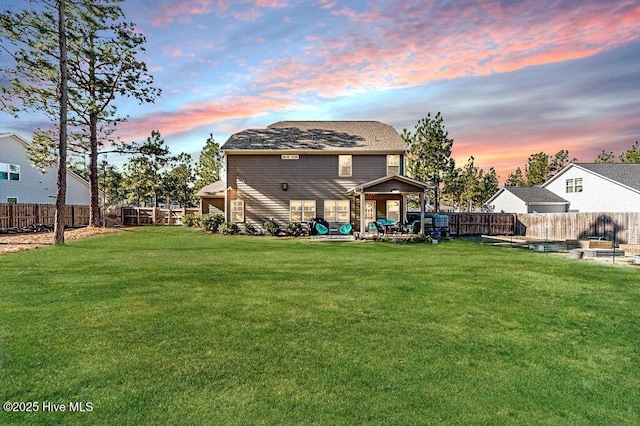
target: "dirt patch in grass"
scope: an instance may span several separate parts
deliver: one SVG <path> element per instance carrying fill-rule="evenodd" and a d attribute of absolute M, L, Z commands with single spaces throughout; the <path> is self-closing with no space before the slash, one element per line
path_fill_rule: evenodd
<path fill-rule="evenodd" d="M 53 244 L 53 232 L 42 232 L 40 233 L 24 233 L 18 234 L 0 235 L 0 255 L 20 251 L 32 249 Z M 110 228 L 88 227 L 84 228 L 69 229 L 65 230 L 65 242 L 105 234 L 123 231 L 123 228 Z"/>

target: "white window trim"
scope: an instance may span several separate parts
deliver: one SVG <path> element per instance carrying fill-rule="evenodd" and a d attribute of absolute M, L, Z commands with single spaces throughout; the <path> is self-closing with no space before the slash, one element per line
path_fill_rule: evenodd
<path fill-rule="evenodd" d="M 574 178 L 566 179 L 565 184 L 565 189 L 566 193 L 579 193 L 583 192 L 583 178 L 581 177 L 578 177 Z"/>
<path fill-rule="evenodd" d="M 342 199 L 334 199 L 332 200 L 324 200 L 324 219 L 329 222 L 335 222 L 346 223 L 350 222 L 351 212 L 351 207 L 350 200 Z M 347 207 L 347 222 L 338 220 L 339 213 L 338 204 L 341 203 L 346 203 Z M 329 204 L 333 204 L 334 208 L 334 217 L 328 217 L 327 210 L 327 205 L 331 205 Z"/>
<path fill-rule="evenodd" d="M 6 173 L 6 179 L 2 179 L 0 180 L 5 180 L 17 182 L 21 180 L 21 169 L 20 165 L 16 164 L 4 163 L 0 162 L 0 171 Z M 11 179 L 11 174 L 17 175 L 18 179 Z M 16 168 L 18 170 L 12 170 L 12 168 Z"/>
<path fill-rule="evenodd" d="M 574 193 L 583 192 L 583 178 L 575 178 L 574 181 Z"/>
<path fill-rule="evenodd" d="M 574 179 L 566 179 L 565 184 L 565 193 L 573 193 L 574 191 Z"/>
<path fill-rule="evenodd" d="M 244 200 L 240 199 L 234 199 L 236 200 L 231 200 L 230 204 L 231 204 L 230 212 L 231 214 L 230 218 L 233 222 L 240 223 L 245 221 L 245 211 Z M 241 220 L 235 221 L 233 221 L 234 216 L 239 212 L 241 215 Z"/>
<path fill-rule="evenodd" d="M 305 206 L 313 205 L 313 217 L 317 217 L 317 206 L 315 200 L 290 200 L 289 217 L 290 222 L 296 222 L 305 223 L 309 221 L 309 219 L 305 220 Z M 292 203 L 301 203 L 300 221 L 296 220 L 293 220 L 292 213 Z"/>
<path fill-rule="evenodd" d="M 385 204 L 386 210 L 385 214 L 387 219 L 390 219 L 390 203 L 398 203 L 398 212 L 397 210 L 398 217 L 396 221 L 397 222 L 399 223 L 401 219 L 402 208 L 402 204 L 401 200 L 387 200 Z"/>
<path fill-rule="evenodd" d="M 338 176 L 341 177 L 351 177 L 353 173 L 353 160 L 352 155 L 339 155 L 338 158 L 338 164 L 339 162 L 338 171 Z M 350 163 L 349 168 L 349 174 L 343 173 L 343 168 L 342 161 L 343 157 L 344 159 L 348 158 Z M 348 166 L 343 166 L 346 167 Z"/>
<path fill-rule="evenodd" d="M 400 155 L 398 154 L 391 154 L 393 155 L 388 155 L 386 156 L 387 164 L 387 175 L 394 174 L 400 174 L 401 170 L 400 166 L 401 162 Z M 396 158 L 397 160 L 397 164 L 395 165 L 391 165 L 390 162 L 391 158 Z M 397 168 L 397 172 L 390 172 L 390 167 L 392 167 Z"/>
<path fill-rule="evenodd" d="M 6 198 L 6 202 L 8 203 L 12 203 L 8 200 L 10 199 L 14 199 L 16 200 L 15 202 L 16 204 L 19 203 L 19 198 L 16 196 L 7 196 Z"/>

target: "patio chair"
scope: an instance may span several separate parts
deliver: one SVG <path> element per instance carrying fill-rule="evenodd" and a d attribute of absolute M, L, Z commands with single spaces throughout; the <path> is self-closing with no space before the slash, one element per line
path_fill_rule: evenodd
<path fill-rule="evenodd" d="M 344 224 L 339 228 L 339 230 L 340 234 L 344 235 L 348 235 L 351 234 L 352 229 L 352 225 L 348 223 Z"/>
<path fill-rule="evenodd" d="M 329 229 L 325 226 L 319 223 L 316 223 L 315 226 L 316 232 L 317 230 L 318 235 L 325 235 L 329 233 Z"/>
<path fill-rule="evenodd" d="M 373 232 L 384 233 L 384 228 L 380 223 L 376 222 L 368 222 L 367 227 L 368 232 Z"/>

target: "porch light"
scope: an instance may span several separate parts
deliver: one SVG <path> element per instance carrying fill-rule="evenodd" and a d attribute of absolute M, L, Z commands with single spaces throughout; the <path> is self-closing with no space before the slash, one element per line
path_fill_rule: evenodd
<path fill-rule="evenodd" d="M 281 185 L 281 187 L 283 191 L 287 191 L 289 186 L 287 182 L 283 182 Z"/>

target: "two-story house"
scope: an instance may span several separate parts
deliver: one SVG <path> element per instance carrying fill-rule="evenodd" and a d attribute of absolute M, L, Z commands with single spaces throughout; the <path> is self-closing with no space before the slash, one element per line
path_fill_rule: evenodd
<path fill-rule="evenodd" d="M 28 141 L 18 135 L 11 133 L 0 134 L 0 203 L 23 203 L 52 204 L 56 203 L 57 185 L 57 170 L 55 166 L 42 170 L 38 170 L 30 164 L 27 153 Z M 73 172 L 67 171 L 67 188 L 66 203 L 70 205 L 89 205 L 89 183 Z"/>
<path fill-rule="evenodd" d="M 249 129 L 232 135 L 222 147 L 225 160 L 224 183 L 219 182 L 204 188 L 201 192 L 203 211 L 224 211 L 226 220 L 234 222 L 249 222 L 259 227 L 267 220 L 272 219 L 281 224 L 292 222 L 307 222 L 314 218 L 321 218 L 331 223 L 351 223 L 356 230 L 366 229 L 366 223 L 382 218 L 402 222 L 406 220 L 408 195 L 417 195 L 424 211 L 424 194 L 429 185 L 404 176 L 407 145 L 393 127 L 376 121 L 286 121 L 273 124 L 264 129 Z"/>

